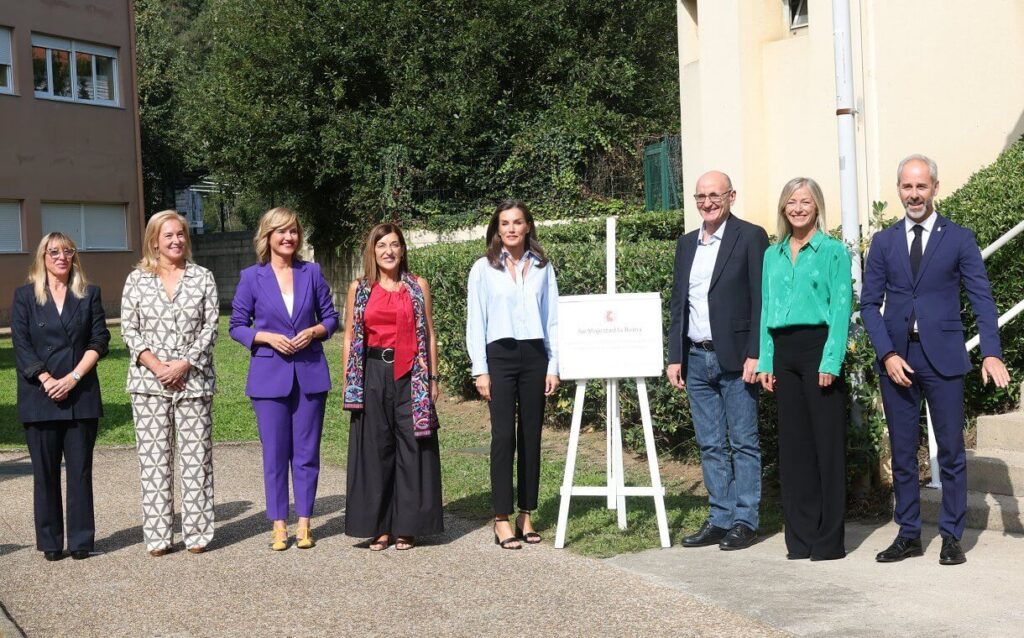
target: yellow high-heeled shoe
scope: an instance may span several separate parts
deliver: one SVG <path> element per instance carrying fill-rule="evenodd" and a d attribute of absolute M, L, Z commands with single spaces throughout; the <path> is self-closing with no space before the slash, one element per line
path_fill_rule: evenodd
<path fill-rule="evenodd" d="M 296 546 L 300 549 L 308 549 L 314 547 L 315 542 L 311 534 L 311 531 L 309 527 L 298 527 L 296 533 Z"/>
<path fill-rule="evenodd" d="M 282 551 L 288 549 L 288 532 L 287 528 L 276 528 L 272 530 L 272 541 L 270 546 L 273 551 Z"/>

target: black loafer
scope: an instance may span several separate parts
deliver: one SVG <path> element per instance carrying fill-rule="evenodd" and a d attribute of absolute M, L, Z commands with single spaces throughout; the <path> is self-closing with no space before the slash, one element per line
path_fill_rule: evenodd
<path fill-rule="evenodd" d="M 45 560 L 50 561 L 57 561 L 63 558 L 63 551 L 45 551 L 43 552 Z"/>
<path fill-rule="evenodd" d="M 693 535 L 687 536 L 682 539 L 682 547 L 701 547 L 719 544 L 729 531 L 728 529 L 715 526 L 709 521 L 705 521 L 699 531 Z"/>
<path fill-rule="evenodd" d="M 920 538 L 910 539 L 898 535 L 891 545 L 886 549 L 876 555 L 876 562 L 888 563 L 901 561 L 905 558 L 923 556 L 923 551 Z"/>
<path fill-rule="evenodd" d="M 956 565 L 966 563 L 966 558 L 958 539 L 951 537 L 943 537 L 942 542 L 942 548 L 940 554 L 940 565 Z"/>
<path fill-rule="evenodd" d="M 72 559 L 77 560 L 81 560 L 89 558 L 92 553 L 88 550 L 75 550 L 70 552 Z"/>
<path fill-rule="evenodd" d="M 752 545 L 756 537 L 756 532 L 752 529 L 741 523 L 737 523 L 728 532 L 718 545 L 721 550 L 730 551 L 744 549 Z"/>

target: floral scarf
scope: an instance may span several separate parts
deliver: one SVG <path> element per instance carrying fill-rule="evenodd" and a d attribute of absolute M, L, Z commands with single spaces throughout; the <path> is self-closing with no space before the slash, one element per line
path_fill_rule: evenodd
<path fill-rule="evenodd" d="M 411 374 L 413 433 L 416 438 L 429 437 L 439 425 L 435 409 L 430 396 L 430 377 L 426 311 L 424 296 L 415 276 L 407 272 L 402 274 L 401 283 L 409 292 L 413 305 L 415 319 L 417 348 Z M 353 317 L 353 334 L 348 361 L 345 369 L 346 387 L 344 399 L 344 409 L 352 411 L 362 411 L 364 407 L 364 378 L 366 351 L 365 309 L 369 300 L 372 284 L 364 278 L 359 280 L 355 295 Z"/>

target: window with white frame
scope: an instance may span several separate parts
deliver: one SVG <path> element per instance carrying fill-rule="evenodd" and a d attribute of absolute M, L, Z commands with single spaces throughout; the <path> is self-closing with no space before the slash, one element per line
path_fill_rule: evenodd
<path fill-rule="evenodd" d="M 807 6 L 808 0 L 786 0 L 788 15 L 789 28 L 792 30 L 808 26 L 808 8 Z"/>
<path fill-rule="evenodd" d="M 20 202 L 12 201 L 0 201 L 0 253 L 17 252 L 22 252 L 22 238 L 21 207 Z"/>
<path fill-rule="evenodd" d="M 0 93 L 9 93 L 13 92 L 13 68 L 12 45 L 12 33 L 11 28 L 0 26 Z"/>
<path fill-rule="evenodd" d="M 74 240 L 80 250 L 127 250 L 126 214 L 124 204 L 45 203 L 45 201 L 42 205 L 42 227 L 43 235 L 54 231 L 64 233 Z"/>
<path fill-rule="evenodd" d="M 36 97 L 84 102 L 114 106 L 118 105 L 118 70 L 117 49 L 100 45 L 36 34 L 32 34 L 33 81 Z"/>

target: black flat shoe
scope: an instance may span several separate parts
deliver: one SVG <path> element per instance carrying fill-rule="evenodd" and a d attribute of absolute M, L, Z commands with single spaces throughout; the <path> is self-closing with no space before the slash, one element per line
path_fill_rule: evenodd
<path fill-rule="evenodd" d="M 728 532 L 718 545 L 720 549 L 726 551 L 740 550 L 750 547 L 756 538 L 756 532 L 742 523 L 737 523 Z"/>
<path fill-rule="evenodd" d="M 77 560 L 81 560 L 89 558 L 92 553 L 88 550 L 75 550 L 70 552 L 72 559 Z"/>
<path fill-rule="evenodd" d="M 966 558 L 963 550 L 957 538 L 949 537 L 943 537 L 942 542 L 942 548 L 940 554 L 940 565 L 956 565 L 966 563 Z"/>
<path fill-rule="evenodd" d="M 923 555 L 923 550 L 920 538 L 910 539 L 898 535 L 891 545 L 886 549 L 876 555 L 876 562 L 886 563 L 897 562 L 910 557 L 918 557 Z"/>
<path fill-rule="evenodd" d="M 683 547 L 700 547 L 714 545 L 718 545 L 728 532 L 728 529 L 715 526 L 709 521 L 705 521 L 701 528 L 694 534 L 683 538 L 681 543 Z"/>
<path fill-rule="evenodd" d="M 787 560 L 805 560 L 810 558 L 810 554 L 805 554 L 787 553 L 786 556 Z"/>
<path fill-rule="evenodd" d="M 45 551 L 43 552 L 45 560 L 50 561 L 57 561 L 63 558 L 63 551 Z"/>

